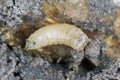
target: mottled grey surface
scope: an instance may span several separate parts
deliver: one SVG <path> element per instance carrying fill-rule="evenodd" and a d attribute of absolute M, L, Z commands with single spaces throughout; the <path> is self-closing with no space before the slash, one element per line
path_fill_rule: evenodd
<path fill-rule="evenodd" d="M 22 21 L 23 22 L 21 18 L 23 14 L 24 15 L 31 16 L 33 15 L 33 17 L 38 18 L 40 18 L 41 12 L 40 7 L 43 1 L 44 0 L 0 0 L 0 26 L 3 25 L 8 25 L 10 27 L 15 27 L 18 23 L 19 25 Z M 30 14 L 31 15 L 28 14 L 29 12 Z"/>
<path fill-rule="evenodd" d="M 0 46 L 0 79 L 3 80 L 66 80 L 75 80 L 73 79 L 80 80 L 109 80 L 111 79 L 120 80 L 120 59 L 113 59 L 108 56 L 107 56 L 104 54 L 101 55 L 102 59 L 101 62 L 103 63 L 104 67 L 100 68 L 100 67 L 92 68 L 91 67 L 89 71 L 87 66 L 91 65 L 90 64 L 86 65 L 84 69 L 84 66 L 82 66 L 78 67 L 81 69 L 77 72 L 69 71 L 66 64 L 64 63 L 58 63 L 60 64 L 54 63 L 50 63 L 39 56 L 32 56 L 32 55 L 27 53 L 20 48 L 22 47 L 12 47 L 4 43 L 1 43 Z"/>
<path fill-rule="evenodd" d="M 0 46 L 0 80 L 64 80 L 63 72 L 62 71 L 58 71 L 51 67 L 50 63 L 44 60 L 40 57 L 39 56 L 35 57 L 31 57 L 31 55 L 26 55 L 26 53 L 22 51 L 22 49 L 20 47 L 16 48 L 10 48 L 10 46 L 8 46 L 4 43 L 3 42 Z"/>
<path fill-rule="evenodd" d="M 103 19 L 104 16 L 113 16 L 115 12 L 112 10 L 116 7 L 115 6 L 112 0 L 88 0 L 88 4 L 89 14 L 90 12 L 89 16 L 88 20 L 87 20 L 83 23 L 79 22 L 81 21 L 75 21 L 75 23 L 73 18 L 73 23 L 74 23 L 79 26 L 80 24 L 81 28 L 88 30 L 93 31 L 97 29 L 99 29 L 99 31 L 103 32 L 103 33 L 107 30 L 111 28 L 105 27 L 106 26 L 112 27 L 110 26 L 113 25 L 113 20 L 109 20 L 111 21 L 108 23 L 106 23 Z"/>
<path fill-rule="evenodd" d="M 51 63 L 45 60 L 44 59 L 42 56 L 34 56 L 31 54 L 27 52 L 22 48 L 20 46 L 16 47 L 10 46 L 6 43 L 2 42 L 0 37 L 0 80 L 120 80 L 120 59 L 114 59 L 107 55 L 106 55 L 104 50 L 105 46 L 103 42 L 98 39 L 100 38 L 96 37 L 90 42 L 90 43 L 87 47 L 86 45 L 85 53 L 87 54 L 91 53 L 90 54 L 89 56 L 97 58 L 102 63 L 101 65 L 103 66 L 93 67 L 92 68 L 89 66 L 93 65 L 91 63 L 83 60 L 82 64 L 80 65 L 79 70 L 78 72 L 68 71 L 70 70 L 66 67 L 69 66 L 65 63 L 58 63 L 60 64 L 55 63 Z M 22 22 L 22 15 L 31 16 L 32 14 L 32 18 L 35 19 L 40 18 L 40 20 L 42 16 L 40 7 L 43 2 L 43 0 L 0 0 L 0 27 L 8 25 L 7 26 L 12 28 L 15 27 Z M 113 22 L 111 19 L 111 22 L 107 23 L 107 24 L 102 21 L 101 15 L 114 15 L 114 11 L 111 10 L 115 7 L 111 0 L 89 0 L 89 11 L 91 12 L 88 22 L 81 23 L 81 22 L 73 20 L 73 22 L 74 24 L 84 26 L 81 28 L 86 29 L 92 31 L 96 29 L 102 33 L 110 32 L 108 31 L 111 30 L 112 24 L 113 26 Z M 0 34 L 2 33 L 1 31 Z"/>

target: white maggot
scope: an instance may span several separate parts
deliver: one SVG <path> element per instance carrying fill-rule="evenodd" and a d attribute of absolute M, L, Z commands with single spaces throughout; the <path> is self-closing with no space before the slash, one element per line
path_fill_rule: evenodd
<path fill-rule="evenodd" d="M 85 33 L 79 28 L 73 25 L 67 24 L 52 24 L 54 25 L 50 25 L 43 27 L 36 31 L 32 34 L 31 35 L 27 40 L 25 48 L 27 50 L 41 49 L 41 48 L 46 46 L 49 45 L 57 45 L 62 44 L 70 47 L 76 50 L 80 50 L 79 51 L 84 49 L 84 48 L 89 41 L 89 39 Z"/>

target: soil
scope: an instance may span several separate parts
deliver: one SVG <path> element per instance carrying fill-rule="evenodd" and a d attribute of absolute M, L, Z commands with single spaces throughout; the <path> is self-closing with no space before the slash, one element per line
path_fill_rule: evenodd
<path fill-rule="evenodd" d="M 65 11 L 66 15 L 61 14 L 64 6 L 63 4 L 61 9 L 60 4 L 66 0 L 59 0 L 55 3 L 51 0 L 28 0 L 1 0 L 0 3 L 0 80 L 120 80 L 120 38 L 119 33 L 120 35 L 119 21 L 118 17 L 120 17 L 119 13 L 120 9 L 119 5 L 114 4 L 112 0 L 82 0 L 87 2 L 82 2 L 77 4 L 73 4 L 71 8 L 69 8 L 71 5 L 67 4 L 69 2 L 64 3 L 66 4 L 66 10 Z M 75 71 L 68 69 L 68 64 L 64 61 L 59 63 L 47 61 L 42 55 L 35 55 L 31 52 L 29 52 L 24 49 L 25 41 L 29 36 L 30 34 L 36 30 L 44 25 L 47 25 L 57 23 L 64 23 L 64 22 L 75 25 L 82 29 L 88 36 L 91 40 L 91 41 L 86 47 L 84 50 L 84 54 L 88 54 L 90 55 L 83 59 L 80 66 L 78 71 Z M 51 10 L 54 12 L 51 12 L 47 13 L 47 11 L 42 9 L 45 2 L 48 2 L 51 6 L 51 4 L 54 5 L 55 10 Z M 67 8 L 71 10 L 72 11 L 76 10 L 79 11 L 80 10 L 81 15 L 80 16 L 78 11 L 76 15 L 73 13 L 69 14 L 69 12 L 67 12 Z M 73 5 L 80 5 L 78 4 L 82 4 L 82 8 L 80 9 L 74 9 Z M 96 57 L 98 61 L 96 61 L 96 59 L 92 62 L 89 60 L 89 56 Z M 61 11 L 57 13 L 61 16 L 53 16 L 53 14 L 56 9 L 59 11 Z M 97 66 L 98 62 L 102 63 L 100 64 L 102 65 Z M 83 14 L 81 13 L 82 9 L 86 10 L 83 10 Z M 80 8 L 79 6 L 76 7 Z M 87 10 L 87 15 L 86 13 Z"/>

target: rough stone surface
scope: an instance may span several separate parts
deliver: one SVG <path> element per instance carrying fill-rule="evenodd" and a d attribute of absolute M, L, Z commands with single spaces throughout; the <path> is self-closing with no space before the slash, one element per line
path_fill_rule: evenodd
<path fill-rule="evenodd" d="M 101 62 L 103 63 L 104 67 L 105 68 L 96 68 L 98 67 L 91 69 L 93 70 L 87 70 L 83 67 L 80 67 L 80 70 L 77 72 L 69 71 L 66 66 L 62 63 L 58 64 L 54 63 L 50 63 L 39 56 L 32 56 L 31 54 L 27 54 L 21 47 L 12 47 L 8 45 L 5 43 L 1 42 L 0 47 L 0 79 L 3 80 L 75 80 L 73 79 L 80 80 L 108 80 L 113 79 L 118 80 L 120 79 L 119 74 L 120 76 L 120 59 L 113 59 L 108 56 L 104 55 L 106 54 L 101 55 L 102 59 Z M 88 64 L 87 66 L 89 66 Z"/>
<path fill-rule="evenodd" d="M 42 0 L 8 0 L 10 1 L 6 0 L 1 0 L 0 3 L 0 19 L 1 25 L 6 25 L 6 24 L 10 27 L 15 27 L 16 25 L 21 23 L 22 21 L 23 23 L 22 17 L 21 19 L 22 15 L 26 15 L 30 16 L 35 15 L 33 16 L 39 18 L 41 14 L 40 7 L 42 3 Z M 31 15 L 27 14 L 29 13 L 33 14 Z"/>
<path fill-rule="evenodd" d="M 99 60 L 102 66 L 88 67 L 92 65 L 88 60 L 83 60 L 80 66 L 79 67 L 79 71 L 75 72 L 70 70 L 67 68 L 67 64 L 63 62 L 59 63 L 51 63 L 44 59 L 42 55 L 37 55 L 37 56 L 25 51 L 21 46 L 21 45 L 15 47 L 10 45 L 1 39 L 1 35 L 6 32 L 2 31 L 1 32 L 1 28 L 6 26 L 12 29 L 19 26 L 16 25 L 23 23 L 26 19 L 27 18 L 28 22 L 32 17 L 33 21 L 37 21 L 39 19 L 43 19 L 43 16 L 41 10 L 42 3 L 45 2 L 42 0 L 0 0 L 0 50 L 0 80 L 120 80 L 120 59 L 118 58 L 113 58 L 110 56 L 105 54 L 105 48 L 106 44 L 101 41 L 99 35 L 94 36 L 94 37 L 91 42 L 87 45 L 84 51 L 85 54 L 89 54 L 90 57 L 94 57 Z M 112 34 L 112 27 L 115 19 L 114 15 L 115 15 L 114 9 L 119 6 L 115 6 L 112 0 L 88 0 L 88 7 L 89 13 L 90 13 L 88 18 L 85 22 L 81 22 L 75 19 L 76 18 L 72 19 L 72 21 L 75 25 L 80 26 L 81 26 L 82 29 L 92 31 L 97 30 L 99 34 Z"/>

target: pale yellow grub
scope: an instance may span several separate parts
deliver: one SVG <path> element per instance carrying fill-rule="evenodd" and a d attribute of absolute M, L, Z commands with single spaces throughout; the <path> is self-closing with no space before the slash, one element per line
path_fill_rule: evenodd
<path fill-rule="evenodd" d="M 67 24 L 53 24 L 55 25 L 50 25 L 43 27 L 36 31 L 32 34 L 31 35 L 27 40 L 25 49 L 28 50 L 32 50 L 36 49 L 36 50 L 49 45 L 57 45 L 62 44 L 70 47 L 76 50 L 80 50 L 84 49 L 84 48 L 89 41 L 89 39 L 85 33 L 79 28 L 73 25 Z"/>

